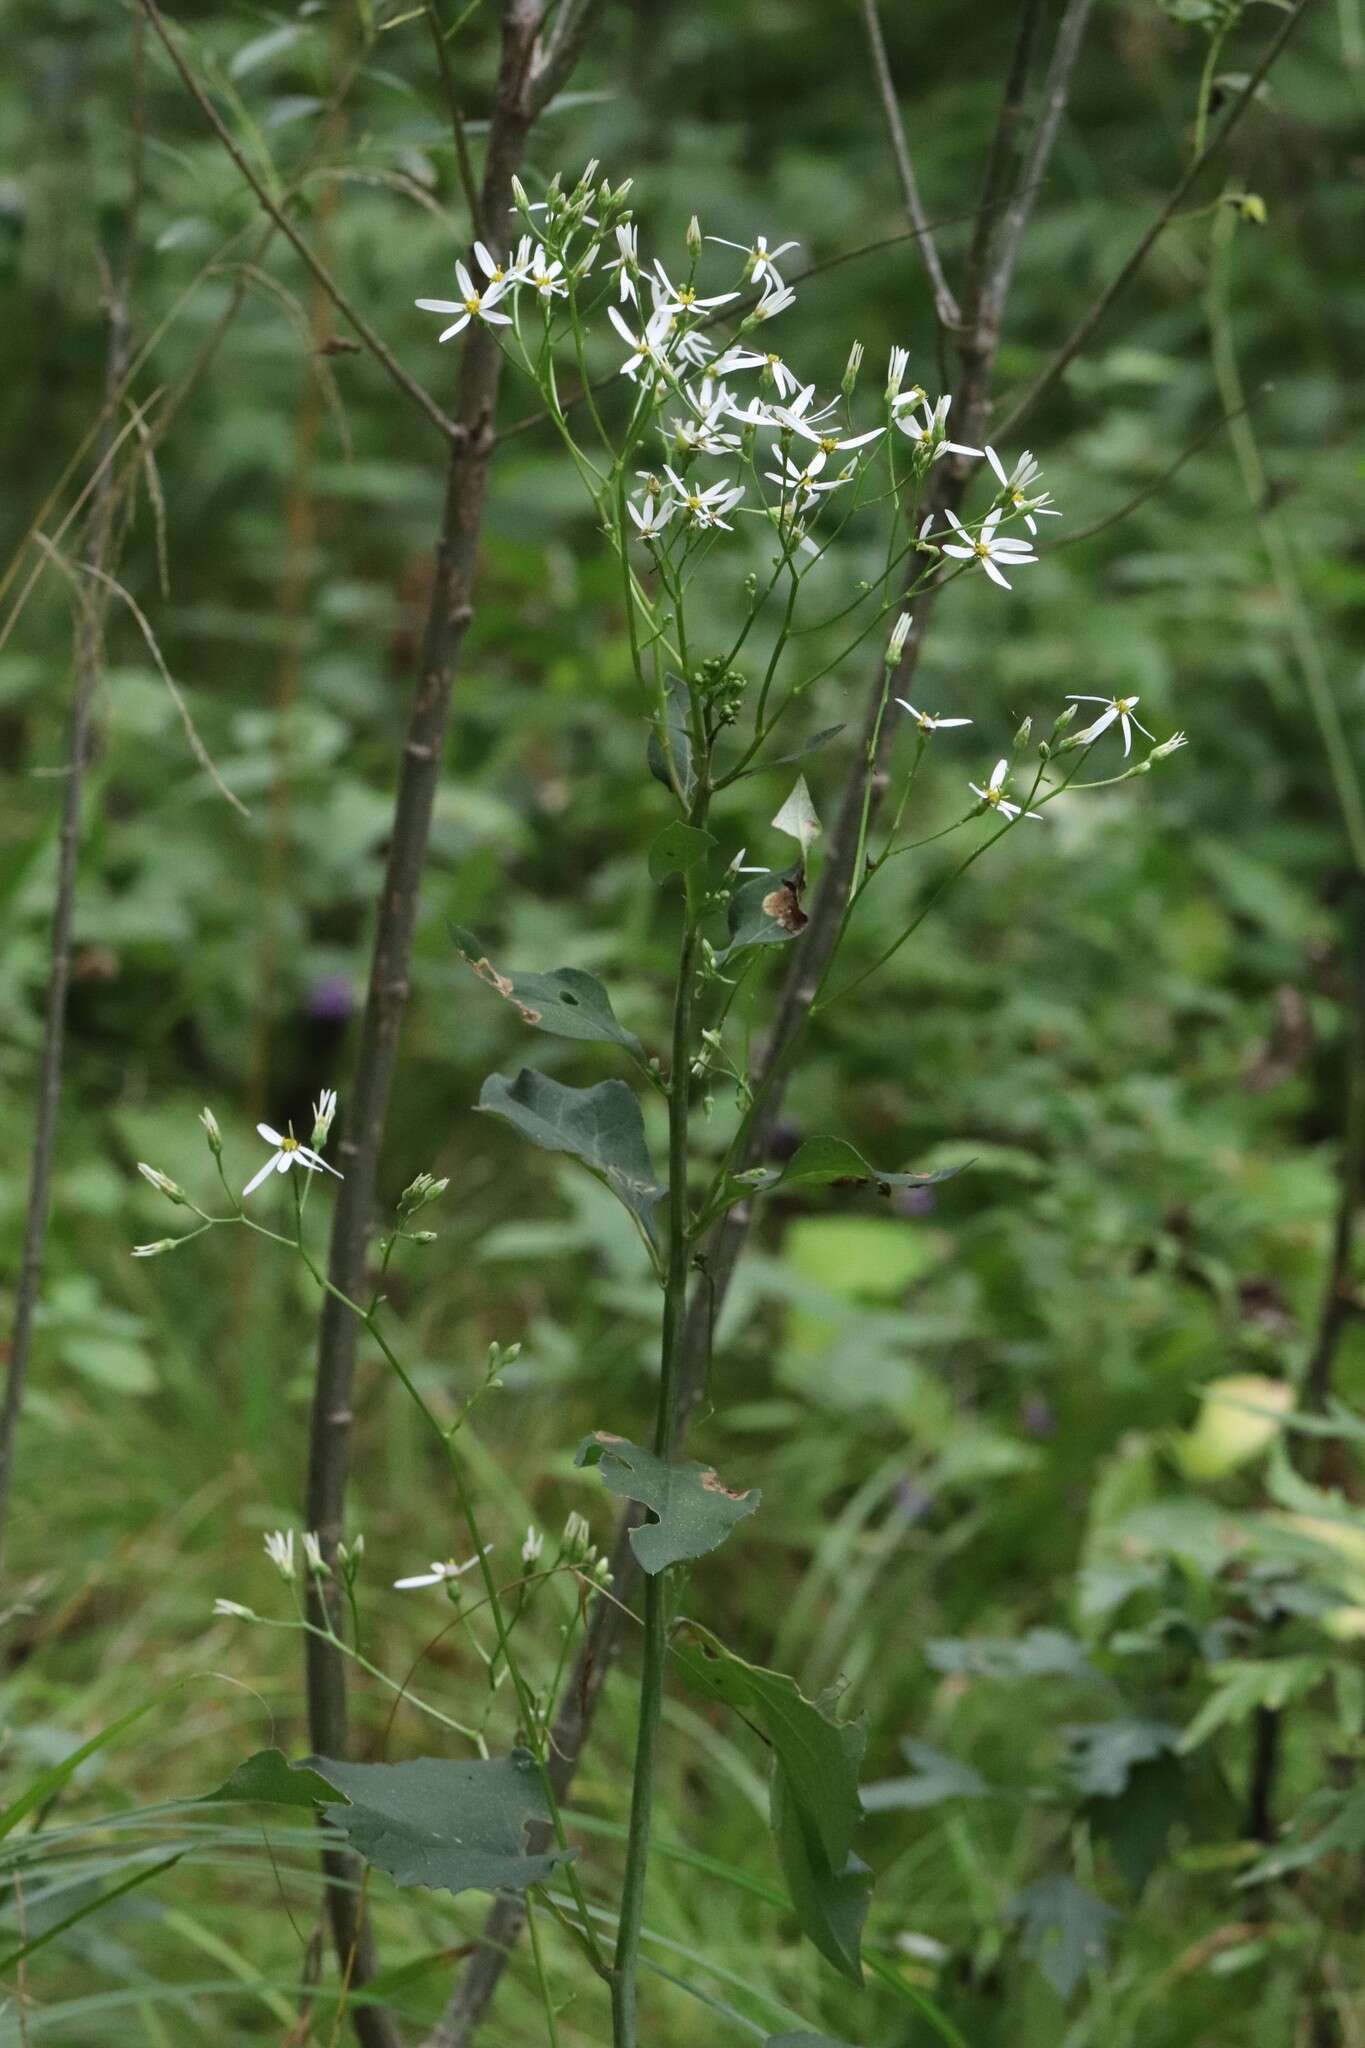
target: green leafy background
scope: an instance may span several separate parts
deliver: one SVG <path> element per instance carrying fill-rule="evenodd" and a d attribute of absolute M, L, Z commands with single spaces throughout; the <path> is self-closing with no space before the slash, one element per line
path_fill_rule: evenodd
<path fill-rule="evenodd" d="M 1163 771 L 1010 835 L 875 982 L 818 1022 L 790 1096 L 780 1146 L 842 1133 L 886 1173 L 972 1166 L 931 1188 L 778 1188 L 722 1320 L 716 1372 L 690 1448 L 764 1506 L 692 1573 L 687 1602 L 727 1644 L 866 1718 L 870 1813 L 858 1849 L 877 1873 L 859 1995 L 800 1936 L 768 1838 L 766 1744 L 719 1702 L 671 1684 L 650 1925 L 656 2040 L 670 2047 L 818 2031 L 868 2047 L 1282 2047 L 1314 2004 L 1359 2001 L 1360 1675 L 1325 1617 L 1362 1605 L 1361 1562 L 1291 1523 L 1336 1514 L 1358 1532 L 1355 1446 L 1333 1450 L 1337 1509 L 1296 1499 L 1261 1457 L 1195 1480 L 1175 1453 L 1210 1379 L 1299 1372 L 1320 1310 L 1341 1125 L 1347 859 L 1277 596 L 1228 446 L 1218 435 L 1124 522 L 1062 547 L 1157 479 L 1217 413 L 1203 292 L 1208 222 L 1175 226 L 1028 434 L 1064 513 L 1009 599 L 977 577 L 940 606 L 916 700 L 977 722 L 935 742 L 921 804 L 931 830 L 1029 712 L 1047 718 L 1067 690 L 1140 693 L 1144 721 L 1193 743 Z M 216 1595 L 282 1612 L 260 1536 L 299 1512 L 314 1305 L 299 1273 L 225 1234 L 167 1261 L 126 1256 L 173 1222 L 133 1162 L 209 1188 L 197 1110 L 214 1105 L 240 1185 L 258 1157 L 254 1119 L 303 1122 L 318 1086 L 345 1084 L 441 491 L 439 450 L 364 355 L 309 353 L 307 276 L 276 249 L 197 385 L 139 498 L 122 565 L 244 821 L 212 789 L 133 622 L 114 605 L 81 869 L 68 1069 L 47 1283 L 9 1543 L 0 1714 L 16 1786 L 171 1680 L 194 1682 L 68 1777 L 48 1827 L 204 1791 L 252 1748 L 305 1752 L 295 1638 L 211 1617 Z M 471 928 L 501 973 L 580 969 L 607 986 L 620 1028 L 659 1055 L 678 887 L 649 873 L 668 800 L 649 774 L 614 581 L 567 463 L 542 431 L 502 448 L 436 820 L 384 1176 L 392 1196 L 420 1169 L 451 1176 L 434 1246 L 391 1274 L 390 1306 L 427 1398 L 451 1415 L 494 1339 L 525 1345 L 467 1434 L 498 1562 L 576 1507 L 606 1542 L 609 1502 L 572 1447 L 597 1427 L 648 1437 L 657 1299 L 632 1222 L 604 1187 L 473 1112 L 486 1074 L 530 1062 L 565 1086 L 638 1080 L 622 1047 L 533 1034 L 461 960 L 450 929 Z M 709 233 L 794 237 L 818 261 L 899 231 L 897 195 L 851 4 L 623 4 L 534 142 L 531 179 L 598 155 L 673 251 L 694 208 Z M 1360 11 L 1317 6 L 1239 135 L 1226 174 L 1266 198 L 1269 225 L 1237 227 L 1229 284 L 1244 381 L 1318 642 L 1357 759 L 1362 740 Z M 5 559 L 97 408 L 105 346 L 96 244 L 116 245 L 126 196 L 128 18 L 87 0 L 11 0 L 0 108 L 10 147 L 0 189 Z M 28 2036 L 86 2044 L 280 2040 L 317 1906 L 310 1821 L 216 1823 L 174 1870 L 34 1954 Z M 1183 163 L 1204 39 L 1189 7 L 1102 4 L 1017 280 L 1000 381 L 1021 389 L 1113 270 Z M 412 298 L 444 290 L 465 228 L 421 13 L 389 6 L 302 218 L 408 368 L 445 392 L 454 366 Z M 66 588 L 46 576 L 0 656 L 0 1271 L 16 1262 L 41 1010 L 70 649 Z M 463 1716 L 483 1677 L 434 1596 L 389 1593 L 390 1581 L 459 1543 L 443 1468 L 374 1364 L 359 1385 L 354 1523 L 364 1529 L 367 1654 Z M 135 322 L 170 321 L 139 390 L 185 373 L 229 306 L 231 274 L 194 278 L 232 233 L 238 261 L 257 232 L 252 204 L 161 60 L 148 53 L 149 151 Z M 884 9 L 928 211 L 960 257 L 1013 10 Z M 200 4 L 178 12 L 254 156 L 289 174 L 360 34 L 355 10 Z M 912 254 L 899 245 L 812 278 L 789 329 L 801 371 L 833 383 L 856 335 L 877 378 L 893 340 L 934 385 L 931 312 Z M 389 1995 L 416 2023 L 430 2018 L 486 1902 L 375 1884 Z M 579 1866 L 609 1899 L 631 1747 L 630 1684 L 614 1682 L 577 1789 Z M 7 1949 L 167 1843 L 165 1833 L 75 1837 L 0 1915 Z M 729 790 L 708 823 L 719 844 L 779 868 L 789 768 Z M 890 870 L 852 935 L 849 970 L 870 962 L 941 871 L 931 850 Z M 362 1681 L 353 1708 L 359 1757 L 404 1759 L 444 1735 Z M 1276 1844 L 1251 1839 L 1247 1792 L 1261 1709 L 1284 1707 Z M 554 1951 L 564 2048 L 605 2038 L 599 1995 L 566 1943 Z M 493 2032 L 509 2048 L 544 2040 L 532 1975 L 512 1969 Z M 815 690 L 808 732 L 856 725 L 867 677 L 855 664 Z M 487 109 L 493 40 L 485 6 L 457 44 L 474 121 Z M 802 763 L 826 818 L 852 755 L 846 733 Z M 1252 6 L 1220 66 L 1244 74 L 1279 12 Z M 1358 1406 L 1365 1348 L 1359 1322 L 1342 1344 L 1337 1391 Z M 643 1091 L 649 1154 L 663 1160 L 660 1102 Z"/>

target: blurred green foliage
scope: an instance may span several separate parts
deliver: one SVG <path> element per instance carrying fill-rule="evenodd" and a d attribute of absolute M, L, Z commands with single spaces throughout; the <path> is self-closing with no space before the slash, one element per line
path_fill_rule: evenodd
<path fill-rule="evenodd" d="M 1026 713 L 1050 717 L 1067 690 L 1140 693 L 1154 730 L 1193 742 L 1161 775 L 1054 807 L 1046 828 L 1010 836 L 854 1001 L 818 1021 L 789 1101 L 784 1139 L 844 1131 L 870 1156 L 971 1170 L 888 1208 L 864 1193 L 802 1196 L 773 1205 L 723 1318 L 710 1401 L 694 1433 L 733 1483 L 761 1488 L 736 1548 L 696 1570 L 700 1610 L 727 1642 L 868 1717 L 878 1976 L 857 2004 L 759 1894 L 773 1883 L 757 1744 L 682 1695 L 670 1703 L 664 1836 L 759 1881 L 758 1894 L 660 1862 L 649 1920 L 679 1973 L 877 2048 L 936 2039 L 935 2022 L 896 1995 L 926 1993 L 971 2047 L 1239 2048 L 1358 2039 L 1362 1742 L 1358 1653 L 1341 1647 L 1339 1610 L 1365 1607 L 1361 1558 L 1303 1525 L 1336 1518 L 1359 1540 L 1352 1447 L 1331 1454 L 1336 1507 L 1304 1495 L 1281 1451 L 1192 1477 L 1177 1438 L 1224 1375 L 1300 1372 L 1317 1325 L 1342 1128 L 1349 860 L 1282 610 L 1225 437 L 1217 435 L 1123 520 L 1076 539 L 1156 480 L 1220 411 L 1208 350 L 1208 215 L 1168 233 L 1096 343 L 1028 425 L 1064 518 L 1009 602 L 977 578 L 939 609 L 919 687 L 977 723 L 964 748 L 944 739 L 922 797 L 928 831 Z M 197 1792 L 250 1746 L 299 1750 L 294 1642 L 209 1621 L 216 1594 L 269 1606 L 260 1532 L 298 1514 L 314 1304 L 230 1232 L 155 1266 L 126 1255 L 167 1223 L 139 1157 L 189 1183 L 208 1172 L 195 1117 L 211 1102 L 244 1174 L 254 1117 L 303 1121 L 318 1085 L 343 1087 L 439 510 L 441 450 L 365 355 L 316 346 L 342 334 L 151 46 L 134 311 L 139 341 L 158 336 L 135 386 L 152 405 L 212 349 L 133 503 L 121 566 L 242 819 L 197 764 L 134 620 L 114 602 L 76 913 L 75 978 L 54 1222 L 33 1388 L 20 1447 L 2 1713 L 12 1768 L 46 1761 L 126 1708 L 147 1683 L 196 1676 L 137 1750 L 117 1745 L 76 1785 L 83 1811 Z M 503 1543 L 574 1508 L 609 1526 L 571 1447 L 591 1427 L 646 1428 L 657 1301 L 627 1220 L 594 1186 L 471 1113 L 483 1077 L 527 1042 L 452 942 L 465 925 L 512 968 L 589 967 L 609 984 L 618 1017 L 659 1051 L 671 903 L 645 872 L 663 794 L 642 774 L 643 728 L 611 572 L 562 454 L 542 430 L 517 431 L 499 452 L 477 604 L 438 807 L 386 1182 L 394 1195 L 419 1168 L 450 1176 L 425 1269 L 396 1274 L 391 1299 L 439 1405 L 475 1384 L 488 1343 L 523 1340 L 502 1393 L 480 1406 L 479 1471 Z M 895 185 L 854 8 L 825 0 L 617 6 L 532 149 L 531 183 L 592 156 L 631 175 L 661 247 L 707 232 L 798 238 L 818 263 L 899 234 Z M 1358 760 L 1365 730 L 1359 336 L 1364 315 L 1361 80 L 1357 0 L 1312 9 L 1225 170 L 1269 224 L 1239 224 L 1229 300 L 1252 420 L 1297 557 L 1313 629 Z M 186 4 L 178 14 L 253 163 L 283 191 L 314 151 L 296 212 L 403 364 L 440 394 L 453 374 L 412 298 L 441 290 L 468 233 L 421 10 Z M 117 250 L 127 207 L 131 12 L 70 0 L 10 0 L 0 183 L 5 561 L 100 406 L 102 252 Z M 280 2039 L 302 1954 L 256 1832 L 163 1878 L 34 1957 L 26 2035 L 1 2009 L 0 2041 Z M 1000 383 L 1022 390 L 1113 270 L 1179 172 L 1205 48 L 1195 9 L 1111 0 L 1097 16 L 1017 280 Z M 19 1237 L 69 688 L 70 592 L 50 571 L 0 653 L 0 1247 L 11 1271 Z M 952 260 L 966 235 L 1015 12 L 946 1 L 884 11 L 928 211 Z M 370 1656 L 400 1673 L 434 1630 L 378 1589 L 451 1539 L 439 1467 L 381 1376 L 362 1388 L 354 1516 L 374 1559 Z M 804 287 L 800 365 L 823 385 L 859 336 L 877 376 L 892 341 L 912 347 L 912 373 L 934 388 L 928 297 L 904 242 L 829 267 Z M 378 1902 L 393 1960 L 465 1939 L 478 1899 Z M 932 849 L 891 871 L 851 941 L 850 967 L 874 958 L 941 872 Z M 576 1803 L 600 1824 L 629 1754 L 629 1688 L 616 1688 L 579 1782 Z M 1251 1840 L 1258 1709 L 1284 1705 L 1277 1822 L 1303 1816 L 1286 1843 Z M 476 149 L 489 92 L 493 9 L 473 9 L 454 47 Z M 753 844 L 785 792 L 780 775 L 741 783 L 712 828 Z M 843 670 L 812 693 L 811 732 L 856 718 L 867 679 Z M 616 1070 L 598 1047 L 538 1041 L 535 1063 L 590 1083 Z M 660 1986 L 666 2036 L 680 2047 L 717 2039 L 714 2016 Z M 512 1972 L 491 2038 L 539 2041 L 527 1975 Z M 805 765 L 817 803 L 832 811 L 848 749 L 837 741 Z M 1365 1323 L 1348 1331 L 1336 1391 L 1350 1407 L 1365 1384 Z M 1253 6 L 1222 66 L 1242 74 L 1278 15 Z M 464 1653 L 438 1642 L 424 1671 L 428 1694 L 470 1682 Z M 362 1686 L 355 1705 L 362 1749 L 377 1754 L 389 1701 Z M 560 2025 L 568 2045 L 602 2038 L 584 1982 Z M 281 1883 L 305 1934 L 314 1897 L 305 1857 Z M 1327 1861 L 1294 1863 L 1293 1846 L 1335 1827 Z M 432 2012 L 446 1977 L 414 1978 L 409 2009 Z M 341 114 L 326 114 L 337 79 L 361 64 Z M 504 427 L 533 409 L 510 378 Z"/>

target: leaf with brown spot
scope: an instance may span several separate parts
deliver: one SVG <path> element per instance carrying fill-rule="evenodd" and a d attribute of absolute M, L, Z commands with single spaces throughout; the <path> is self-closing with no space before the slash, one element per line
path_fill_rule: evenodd
<path fill-rule="evenodd" d="M 583 1440 L 574 1460 L 579 1467 L 597 1465 L 604 1483 L 615 1496 L 642 1503 L 657 1519 L 631 1531 L 631 1543 L 642 1569 L 652 1576 L 672 1564 L 706 1555 L 722 1543 L 732 1527 L 757 1509 L 761 1496 L 756 1489 L 738 1493 L 725 1487 L 714 1470 L 693 1462 L 670 1462 L 622 1438 L 598 1430 Z"/>
<path fill-rule="evenodd" d="M 581 1041 L 615 1043 L 642 1062 L 645 1056 L 639 1039 L 616 1020 L 606 988 L 592 974 L 577 968 L 558 968 L 546 973 L 503 973 L 495 968 L 472 934 L 457 927 L 451 930 L 462 959 L 482 982 L 514 1007 L 525 1024 L 549 1034 Z"/>

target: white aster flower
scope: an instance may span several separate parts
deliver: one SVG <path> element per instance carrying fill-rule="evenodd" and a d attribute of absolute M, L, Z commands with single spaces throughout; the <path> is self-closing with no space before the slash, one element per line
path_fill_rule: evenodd
<path fill-rule="evenodd" d="M 851 471 L 844 471 L 831 479 L 817 480 L 827 458 L 822 451 L 817 451 L 804 466 L 788 453 L 779 449 L 774 456 L 780 466 L 778 470 L 765 472 L 765 477 L 779 486 L 785 499 L 790 499 L 801 509 L 808 507 L 821 495 L 832 491 L 851 480 Z"/>
<path fill-rule="evenodd" d="M 529 1565 L 538 1561 L 542 1553 L 544 1541 L 543 1533 L 531 1523 L 522 1544 L 520 1554 L 522 1563 Z"/>
<path fill-rule="evenodd" d="M 1036 535 L 1035 513 L 1047 516 L 1062 516 L 1050 503 L 1051 493 L 1044 491 L 1034 492 L 1029 488 L 1041 474 L 1041 467 L 1030 451 L 1025 450 L 1008 474 L 995 450 L 988 445 L 985 454 L 1000 483 L 1003 494 L 1011 508 L 1022 513 L 1029 532 Z"/>
<path fill-rule="evenodd" d="M 774 287 L 782 287 L 783 281 L 776 268 L 776 259 L 801 246 L 797 241 L 789 240 L 770 250 L 765 236 L 759 234 L 752 245 L 745 245 L 717 236 L 707 237 L 714 243 L 742 251 L 746 259 L 745 272 L 747 281 L 760 286 L 766 286 L 770 279 Z"/>
<path fill-rule="evenodd" d="M 693 524 L 702 528 L 719 527 L 732 532 L 725 515 L 734 509 L 745 494 L 744 485 L 734 486 L 723 480 L 700 490 L 690 485 L 670 466 L 665 465 L 665 473 L 678 499 L 679 509 L 685 510 Z"/>
<path fill-rule="evenodd" d="M 656 274 L 650 279 L 653 302 L 656 311 L 667 310 L 670 315 L 686 314 L 693 315 L 718 309 L 739 297 L 739 293 L 735 291 L 703 297 L 691 285 L 677 286 L 672 283 L 661 261 L 656 259 L 654 269 Z"/>
<path fill-rule="evenodd" d="M 522 236 L 515 251 L 505 262 L 495 258 L 484 243 L 476 240 L 473 253 L 479 268 L 490 284 L 502 291 L 523 281 L 531 256 L 531 237 Z"/>
<path fill-rule="evenodd" d="M 264 1547 L 269 1559 L 275 1566 L 284 1580 L 291 1581 L 295 1578 L 294 1533 L 292 1529 L 285 1531 L 276 1531 L 265 1534 Z"/>
<path fill-rule="evenodd" d="M 1182 730 L 1177 732 L 1154 748 L 1150 758 L 1154 761 L 1163 760 L 1188 744 L 1188 737 Z"/>
<path fill-rule="evenodd" d="M 549 302 L 556 296 L 567 296 L 568 287 L 562 276 L 563 266 L 559 258 L 548 262 L 545 249 L 538 244 L 523 279 L 543 301 Z"/>
<path fill-rule="evenodd" d="M 168 1176 L 145 1162 L 138 1162 L 137 1170 L 142 1177 L 156 1190 L 178 1205 L 185 1205 L 186 1199 L 183 1190 Z"/>
<path fill-rule="evenodd" d="M 967 561 L 978 560 L 985 572 L 994 582 L 1007 589 L 1011 587 L 998 564 L 1012 568 L 1034 564 L 1037 560 L 1030 543 L 1021 539 L 997 536 L 996 528 L 1001 514 L 997 507 L 988 514 L 978 534 L 973 536 L 949 508 L 946 515 L 955 532 L 960 536 L 961 544 L 943 543 L 942 554 Z"/>
<path fill-rule="evenodd" d="M 718 377 L 750 369 L 759 370 L 774 386 L 780 399 L 793 395 L 800 389 L 799 382 L 780 355 L 749 350 L 740 345 L 735 345 L 718 358 L 714 365 L 714 372 Z"/>
<path fill-rule="evenodd" d="M 744 325 L 763 322 L 788 309 L 795 301 L 795 293 L 790 287 L 780 284 L 774 285 L 770 279 L 762 297 L 746 318 Z"/>
<path fill-rule="evenodd" d="M 773 408 L 774 416 L 785 428 L 805 432 L 809 438 L 818 439 L 819 435 L 815 430 L 824 427 L 838 411 L 838 398 L 833 398 L 821 405 L 813 405 L 815 387 L 812 383 L 801 387 L 786 403 Z"/>
<path fill-rule="evenodd" d="M 886 399 L 894 404 L 900 392 L 909 358 L 909 349 L 894 345 L 890 351 L 887 382 L 885 393 Z"/>
<path fill-rule="evenodd" d="M 136 1258 L 148 1258 L 157 1256 L 176 1248 L 180 1240 L 174 1237 L 133 1246 L 130 1255 Z"/>
<path fill-rule="evenodd" d="M 972 725 L 972 720 L 965 718 L 951 718 L 936 714 L 929 714 L 915 707 L 908 700 L 898 697 L 895 701 L 914 717 L 920 730 L 927 734 L 942 729 Z"/>
<path fill-rule="evenodd" d="M 631 500 L 627 501 L 627 511 L 637 530 L 638 537 L 646 542 L 659 541 L 678 507 L 678 501 L 664 493 L 656 503 L 653 490 L 646 490 L 641 501 Z"/>
<path fill-rule="evenodd" d="M 250 1195 L 272 1172 L 287 1173 L 296 1163 L 311 1172 L 325 1171 L 340 1179 L 345 1176 L 322 1159 L 312 1147 L 303 1145 L 291 1134 L 283 1136 L 263 1122 L 256 1126 L 259 1135 L 275 1149 L 265 1165 L 259 1169 L 243 1190 L 243 1199 Z"/>
<path fill-rule="evenodd" d="M 302 1543 L 306 1567 L 311 1572 L 320 1574 L 326 1572 L 327 1568 L 317 1533 L 313 1531 L 307 1531 L 302 1534 Z"/>
<path fill-rule="evenodd" d="M 821 431 L 819 423 L 813 424 L 807 420 L 792 416 L 782 408 L 776 408 L 777 417 L 801 436 L 817 444 L 823 454 L 853 450 L 868 444 L 881 436 L 885 429 L 879 426 L 860 434 L 840 436 L 836 431 Z"/>
<path fill-rule="evenodd" d="M 437 299 L 420 299 L 415 302 L 419 309 L 458 316 L 439 336 L 438 341 L 444 342 L 459 333 L 474 320 L 487 324 L 511 324 L 509 316 L 497 311 L 496 306 L 508 286 L 489 282 L 482 291 L 475 284 L 463 262 L 456 262 L 457 284 L 462 297 L 456 301 Z"/>
<path fill-rule="evenodd" d="M 889 638 L 886 656 L 887 665 L 893 667 L 900 661 L 913 624 L 912 614 L 900 613 Z"/>
<path fill-rule="evenodd" d="M 477 1566 L 481 1556 L 486 1556 L 492 1547 L 491 1543 L 484 1545 L 482 1552 L 458 1565 L 453 1559 L 432 1561 L 428 1571 L 394 1581 L 395 1590 L 418 1589 L 445 1583 L 457 1579 Z"/>
<path fill-rule="evenodd" d="M 1006 798 L 1008 762 L 1003 757 L 996 764 L 987 786 L 983 788 L 973 783 L 968 784 L 982 804 L 995 810 L 1010 823 L 1021 815 L 1021 807 Z M 1022 812 L 1025 817 L 1036 819 L 1041 817 L 1040 813 L 1032 811 Z"/>
<path fill-rule="evenodd" d="M 976 458 L 982 457 L 983 450 L 954 442 L 947 438 L 947 417 L 952 401 L 950 396 L 942 396 L 931 409 L 927 398 L 917 391 L 913 394 L 907 394 L 904 405 L 922 401 L 923 419 L 919 420 L 908 413 L 896 412 L 895 424 L 922 453 L 926 453 L 931 461 L 951 453 Z"/>
<path fill-rule="evenodd" d="M 254 1620 L 255 1616 L 253 1610 L 240 1603 L 228 1599 L 218 1598 L 213 1603 L 212 1611 L 215 1616 Z"/>
<path fill-rule="evenodd" d="M 691 367 L 699 369 L 705 368 L 716 354 L 715 346 L 709 342 L 698 328 L 689 328 L 676 336 L 674 347 L 678 361 Z M 670 320 L 670 331 L 676 327 L 676 315 Z"/>
<path fill-rule="evenodd" d="M 1106 707 L 1102 714 L 1087 728 L 1077 736 L 1081 743 L 1091 743 L 1118 720 L 1124 739 L 1124 756 L 1131 753 L 1132 729 L 1133 725 L 1151 741 L 1156 739 L 1133 715 L 1136 706 L 1140 700 L 1138 696 L 1109 698 L 1068 692 L 1068 701 L 1098 703 Z"/>
<path fill-rule="evenodd" d="M 635 333 L 614 305 L 608 308 L 608 318 L 631 352 L 621 367 L 621 374 L 633 380 L 645 361 L 657 368 L 666 359 L 663 345 L 673 318 L 667 311 L 653 313 L 641 333 Z"/>
<path fill-rule="evenodd" d="M 683 394 L 693 416 L 689 419 L 672 419 L 668 429 L 679 452 L 721 454 L 733 451 L 740 446 L 738 435 L 721 430 L 718 423 L 735 409 L 730 394 L 722 384 L 718 390 L 712 378 L 706 377 L 698 388 Z"/>

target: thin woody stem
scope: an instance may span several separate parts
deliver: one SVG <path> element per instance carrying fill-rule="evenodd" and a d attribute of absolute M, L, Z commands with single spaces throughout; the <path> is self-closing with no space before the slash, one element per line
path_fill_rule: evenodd
<path fill-rule="evenodd" d="M 947 279 L 923 206 L 887 55 L 876 0 L 863 0 L 863 23 L 910 229 L 932 287 L 936 318 L 940 329 L 956 330 L 962 314 Z"/>
<path fill-rule="evenodd" d="M 407 998 L 415 927 L 454 678 L 471 619 L 477 554 L 488 490 L 501 355 L 490 331 L 475 321 L 468 329 L 458 375 L 455 435 L 451 437 L 432 591 L 400 765 L 384 880 L 381 888 L 348 1119 L 340 1144 L 347 1170 L 334 1213 L 327 1275 L 340 1295 L 362 1298 L 380 1157 Z M 324 1303 L 318 1342 L 305 1513 L 330 1558 L 342 1535 L 349 1471 L 357 1324 L 340 1302 L 329 1296 Z M 485 224 L 504 222 L 545 76 L 532 83 L 541 0 L 503 0 L 500 61 L 481 189 L 481 210 Z M 349 1745 L 345 1666 L 325 1643 L 308 1638 L 307 1685 L 311 1741 L 321 1754 L 344 1755 Z M 336 1882 L 327 1891 L 336 1947 L 343 1956 L 363 1933 L 350 1889 Z M 397 2037 L 391 2018 L 379 2007 L 362 2007 L 352 2014 L 366 2048 L 391 2048 Z M 494 248 L 500 247 L 499 229 L 489 226 Z"/>
<path fill-rule="evenodd" d="M 285 236 L 317 282 L 391 381 L 450 440 L 458 440 L 464 429 L 449 418 L 422 385 L 412 378 L 340 287 L 331 272 L 271 196 L 223 120 L 176 43 L 155 0 L 139 1 L 182 81 L 237 170 L 275 227 Z"/>
<path fill-rule="evenodd" d="M 0 1551 L 2 1555 L 14 1463 L 15 1444 L 25 1391 L 44 1259 L 63 1080 L 65 1033 L 82 811 L 94 702 L 103 671 L 103 623 L 109 597 L 106 572 L 114 551 L 116 498 L 113 486 L 114 398 L 124 378 L 130 350 L 130 297 L 137 251 L 144 164 L 143 33 L 140 21 L 133 36 L 130 189 L 118 276 L 109 276 L 106 293 L 108 321 L 104 421 L 97 447 L 97 480 L 91 493 L 82 566 L 92 573 L 94 588 L 78 592 L 75 627 L 75 677 L 69 718 L 44 1026 L 36 1096 L 35 1128 L 13 1321 L 0 1414 Z"/>
<path fill-rule="evenodd" d="M 1016 400 L 999 423 L 997 431 L 1002 437 L 1025 417 L 1052 388 L 1091 337 L 1142 266 L 1150 252 L 1208 165 L 1221 153 L 1256 98 L 1260 86 L 1299 25 L 1313 0 L 1295 0 L 1247 79 L 1216 134 L 1193 159 L 1110 284 L 1102 290 L 1036 381 Z"/>

